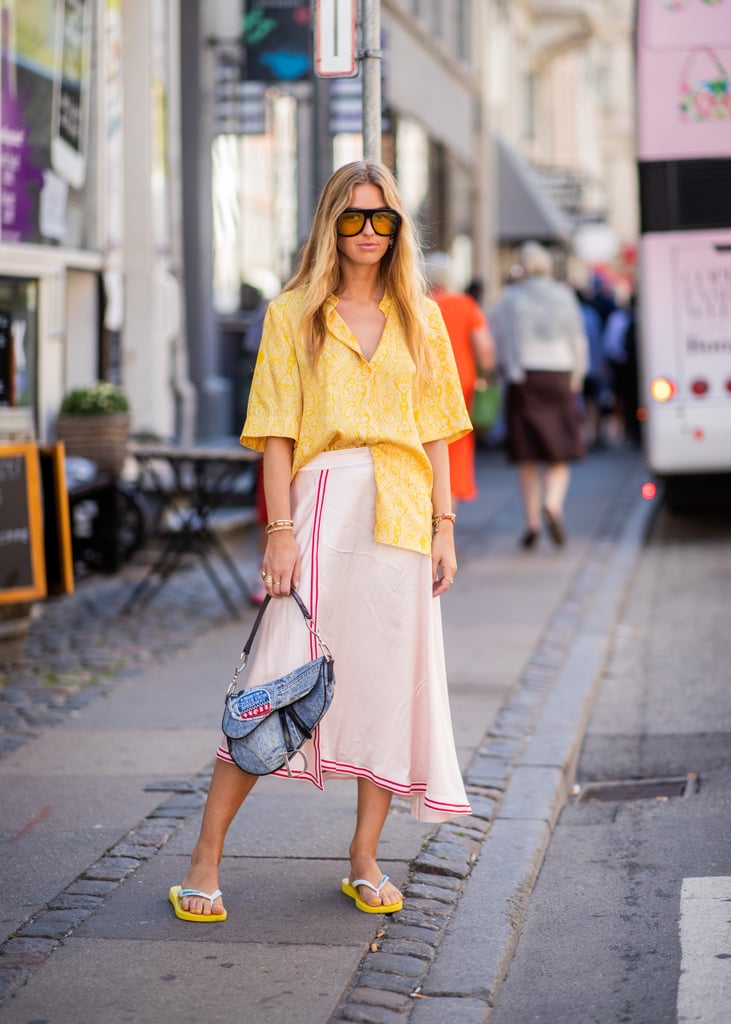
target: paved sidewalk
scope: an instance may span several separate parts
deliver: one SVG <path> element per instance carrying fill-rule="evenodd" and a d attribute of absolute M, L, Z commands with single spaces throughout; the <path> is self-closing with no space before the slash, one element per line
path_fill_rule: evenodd
<path fill-rule="evenodd" d="M 232 623 L 211 588 L 192 572 L 169 584 L 141 622 L 119 623 L 115 614 L 128 580 L 92 581 L 78 593 L 100 657 L 105 650 L 125 659 L 121 672 L 103 661 L 101 681 L 68 683 L 88 652 L 64 648 L 66 688 L 46 725 L 21 708 L 24 678 L 11 679 L 4 690 L 16 695 L 14 727 L 8 707 L 0 779 L 4 884 L 0 901 L 0 1021 L 60 1024 L 209 1021 L 231 1017 L 256 1024 L 341 1021 L 402 1022 L 484 1021 L 516 936 L 519 918 L 567 785 L 605 644 L 633 564 L 648 509 L 638 498 L 643 469 L 636 453 L 605 452 L 576 468 L 567 515 L 570 542 L 560 553 L 544 539 L 535 553 L 516 549 L 522 526 L 514 472 L 495 454 L 479 455 L 480 500 L 460 510 L 457 534 L 461 566 L 458 583 L 443 602 L 455 735 L 475 814 L 435 829 L 414 821 L 396 799 L 384 835 L 381 864 L 407 890 L 404 910 L 391 918 L 359 914 L 339 893 L 353 820 L 354 783 L 332 782 L 323 794 L 304 784 L 262 779 L 231 831 L 221 875 L 230 917 L 223 925 L 188 926 L 176 920 L 166 900 L 168 886 L 181 878 L 197 829 L 219 727 L 221 698 L 253 612 Z M 249 538 L 236 551 L 251 572 L 256 557 Z M 44 621 L 65 636 L 62 603 Z M 41 671 L 47 653 L 38 639 L 30 665 Z M 24 684 L 41 688 L 31 671 Z M 149 660 L 139 658 L 137 637 Z"/>

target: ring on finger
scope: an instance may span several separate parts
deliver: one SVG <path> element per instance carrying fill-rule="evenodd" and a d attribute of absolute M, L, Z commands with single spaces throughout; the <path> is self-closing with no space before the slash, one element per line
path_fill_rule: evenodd
<path fill-rule="evenodd" d="M 281 580 L 273 580 L 273 586 L 280 586 L 281 584 Z"/>
<path fill-rule="evenodd" d="M 262 577 L 265 584 L 272 584 L 274 578 L 270 575 L 266 574 Z"/>

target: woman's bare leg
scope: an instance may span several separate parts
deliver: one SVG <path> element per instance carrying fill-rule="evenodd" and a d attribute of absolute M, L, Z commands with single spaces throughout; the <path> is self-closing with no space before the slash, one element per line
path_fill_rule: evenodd
<path fill-rule="evenodd" d="M 366 779 L 358 779 L 358 792 L 356 828 L 350 846 L 351 873 L 350 878 L 351 883 L 358 878 L 365 878 L 377 886 L 382 875 L 376 859 L 379 840 L 390 806 L 392 794 Z M 398 902 L 402 897 L 402 893 L 389 881 L 381 891 L 380 897 L 367 887 L 363 886 L 359 889 L 361 900 L 373 906 L 387 906 Z"/>
<path fill-rule="evenodd" d="M 216 759 L 198 840 L 192 853 L 189 869 L 181 888 L 192 888 L 208 893 L 214 892 L 219 886 L 218 871 L 222 857 L 225 838 L 232 821 L 258 777 L 242 771 L 236 765 Z M 194 913 L 205 914 L 210 912 L 210 902 L 198 897 L 186 897 L 180 901 L 184 909 Z M 220 896 L 214 904 L 216 910 L 220 911 L 222 905 Z"/>
<path fill-rule="evenodd" d="M 541 481 L 537 462 L 525 461 L 518 464 L 520 491 L 524 507 L 527 529 L 532 532 L 539 532 L 541 523 Z"/>
<path fill-rule="evenodd" d="M 545 481 L 545 508 L 557 518 L 562 519 L 565 500 L 570 481 L 570 469 L 568 463 L 564 462 L 550 463 L 546 468 Z"/>

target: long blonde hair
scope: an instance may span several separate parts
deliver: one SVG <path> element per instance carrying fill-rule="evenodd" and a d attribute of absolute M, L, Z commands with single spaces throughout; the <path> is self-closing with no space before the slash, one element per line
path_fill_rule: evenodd
<path fill-rule="evenodd" d="M 424 308 L 425 283 L 419 267 L 418 248 L 414 226 L 404 209 L 395 179 L 390 171 L 380 162 L 369 160 L 349 163 L 335 171 L 325 185 L 319 199 L 308 239 L 303 248 L 297 270 L 285 287 L 285 292 L 303 286 L 306 296 L 299 327 L 305 342 L 311 366 L 315 367 L 325 340 L 326 330 L 324 304 L 330 295 L 337 293 L 342 283 L 336 224 L 337 217 L 350 205 L 354 186 L 361 184 L 372 184 L 381 190 L 386 205 L 399 213 L 402 219 L 398 232 L 380 263 L 380 278 L 396 305 L 410 353 L 420 375 L 430 377 L 432 370 Z"/>

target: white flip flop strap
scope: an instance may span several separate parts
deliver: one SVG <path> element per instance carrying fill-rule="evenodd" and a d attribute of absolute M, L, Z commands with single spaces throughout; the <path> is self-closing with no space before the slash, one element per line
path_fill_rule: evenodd
<path fill-rule="evenodd" d="M 180 894 L 180 898 L 191 897 L 199 897 L 210 901 L 210 909 L 213 910 L 214 901 L 220 896 L 222 896 L 222 890 L 216 889 L 211 895 L 202 891 L 194 889 L 183 889 Z"/>
<path fill-rule="evenodd" d="M 360 886 L 365 886 L 369 888 L 379 895 L 381 890 L 387 881 L 389 881 L 389 876 L 383 874 L 377 887 L 367 879 L 357 879 L 350 883 L 353 888 L 356 888 Z"/>

